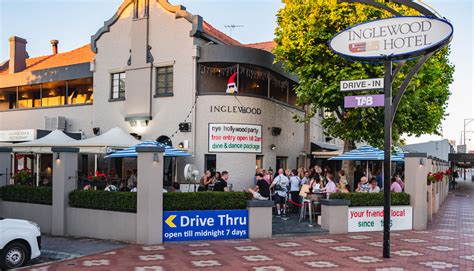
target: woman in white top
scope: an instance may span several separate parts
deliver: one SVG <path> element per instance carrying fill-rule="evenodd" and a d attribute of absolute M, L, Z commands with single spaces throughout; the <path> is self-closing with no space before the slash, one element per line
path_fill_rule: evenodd
<path fill-rule="evenodd" d="M 325 187 L 322 184 L 321 180 L 317 177 L 316 176 L 312 178 L 310 183 L 310 187 L 312 187 L 312 192 L 321 192 L 319 191 Z"/>

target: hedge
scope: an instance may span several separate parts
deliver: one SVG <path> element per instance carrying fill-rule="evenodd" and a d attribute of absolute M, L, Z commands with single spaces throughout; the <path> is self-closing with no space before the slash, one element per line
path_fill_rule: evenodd
<path fill-rule="evenodd" d="M 237 209 L 246 209 L 247 200 L 253 199 L 251 193 L 241 192 L 196 192 L 182 193 L 178 192 L 176 193 L 165 193 L 163 199 L 164 211 L 194 210 L 214 210 Z"/>
<path fill-rule="evenodd" d="M 350 200 L 352 205 L 349 205 L 353 207 L 360 206 L 384 206 L 384 198 L 383 191 L 379 193 L 335 193 L 330 195 L 330 199 L 339 199 Z M 410 195 L 406 193 L 391 193 L 391 205 L 410 205 Z"/>
<path fill-rule="evenodd" d="M 52 205 L 52 187 L 41 187 L 21 185 L 9 185 L 7 186 L 0 187 L 0 198 L 5 201 L 22 202 L 40 204 L 48 205 Z"/>
<path fill-rule="evenodd" d="M 234 209 L 245 209 L 247 200 L 251 200 L 252 196 L 250 193 L 240 192 L 191 192 L 187 193 L 173 192 L 163 194 L 164 211 L 193 210 L 211 210 Z M 69 198 L 69 204 L 73 207 L 104 210 L 128 212 L 136 212 L 137 200 L 137 193 L 129 192 L 109 192 L 100 190 L 75 190 L 70 193 Z"/>
<path fill-rule="evenodd" d="M 137 193 L 129 192 L 111 192 L 100 190 L 74 190 L 69 195 L 69 205 L 73 207 L 92 209 L 107 210 L 111 211 L 132 212 L 136 212 L 137 200 Z"/>

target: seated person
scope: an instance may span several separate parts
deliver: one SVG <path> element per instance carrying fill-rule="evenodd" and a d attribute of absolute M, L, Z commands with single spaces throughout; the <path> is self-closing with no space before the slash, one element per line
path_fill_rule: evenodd
<path fill-rule="evenodd" d="M 402 188 L 401 187 L 394 176 L 393 178 L 392 176 L 391 180 L 391 184 L 390 191 L 393 192 L 398 193 L 402 192 Z"/>
<path fill-rule="evenodd" d="M 358 192 L 368 193 L 370 190 L 370 185 L 369 185 L 367 177 L 363 176 L 364 177 L 361 177 L 360 187 L 358 187 L 359 191 Z"/>
<path fill-rule="evenodd" d="M 258 173 L 257 175 L 256 173 L 256 185 L 254 189 L 249 188 L 245 191 L 252 194 L 254 199 L 261 200 L 268 200 L 270 196 L 270 191 L 269 184 L 266 182 L 262 173 Z"/>
<path fill-rule="evenodd" d="M 380 188 L 378 187 L 376 178 L 374 177 L 373 176 L 370 180 L 370 187 L 369 192 L 372 193 L 376 193 L 380 192 Z"/>
<path fill-rule="evenodd" d="M 339 190 L 341 191 L 339 192 L 344 193 L 350 193 L 350 186 L 347 184 Z"/>

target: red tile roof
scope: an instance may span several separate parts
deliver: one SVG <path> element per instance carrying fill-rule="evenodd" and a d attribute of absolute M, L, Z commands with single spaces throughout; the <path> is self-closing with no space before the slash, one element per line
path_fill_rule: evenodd
<path fill-rule="evenodd" d="M 265 42 L 254 43 L 248 44 L 244 44 L 244 46 L 259 49 L 264 50 L 270 52 L 274 49 L 276 45 L 275 41 L 267 41 Z"/>
<path fill-rule="evenodd" d="M 95 54 L 91 50 L 90 43 L 83 46 L 73 50 L 67 52 L 59 53 L 55 55 L 42 56 L 31 58 L 26 59 L 26 69 L 21 72 L 39 70 L 56 67 L 65 66 L 83 63 L 90 62 L 95 58 Z M 3 65 L 0 71 L 0 75 L 8 74 L 8 64 Z"/>
<path fill-rule="evenodd" d="M 31 58 L 26 59 L 26 69 L 21 72 L 28 72 L 36 70 L 41 70 L 56 67 L 67 66 L 77 64 L 91 62 L 95 57 L 95 53 L 92 52 L 90 44 L 87 44 L 71 51 L 55 54 L 57 55 L 50 55 Z M 243 44 L 220 31 L 205 21 L 203 23 L 203 29 L 205 33 L 215 38 L 228 45 L 233 45 L 249 47 L 264 50 L 271 52 L 275 46 L 275 42 L 273 41 L 264 42 L 248 44 Z M 8 61 L 0 66 L 0 75 L 5 75 L 9 74 L 8 67 Z"/>
<path fill-rule="evenodd" d="M 203 29 L 205 33 L 216 38 L 217 39 L 228 45 L 241 45 L 241 43 L 225 34 L 214 27 L 205 21 L 203 21 Z"/>

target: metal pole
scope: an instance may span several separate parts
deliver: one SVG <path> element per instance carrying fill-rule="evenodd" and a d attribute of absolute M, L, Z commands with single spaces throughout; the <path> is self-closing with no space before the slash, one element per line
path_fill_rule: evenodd
<path fill-rule="evenodd" d="M 384 62 L 385 73 L 384 82 L 384 130 L 384 208 L 383 231 L 383 258 L 390 258 L 390 207 L 391 203 L 390 194 L 391 161 L 391 152 L 392 130 L 391 116 L 392 106 L 392 63 L 389 59 Z"/>

